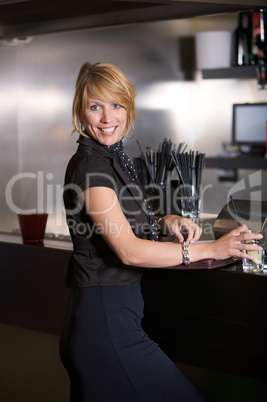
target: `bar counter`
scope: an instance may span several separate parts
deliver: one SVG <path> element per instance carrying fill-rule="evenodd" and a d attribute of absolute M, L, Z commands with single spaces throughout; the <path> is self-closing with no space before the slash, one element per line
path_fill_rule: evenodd
<path fill-rule="evenodd" d="M 266 340 L 267 328 L 267 274 L 260 275 L 243 273 L 240 260 L 225 267 L 210 269 L 190 269 L 184 270 L 162 269 L 145 269 L 142 281 L 142 288 L 145 304 L 143 326 L 151 338 L 157 342 L 173 361 L 267 382 L 267 344 Z M 0 234 L 0 249 L 1 257 L 0 280 L 1 285 L 0 298 L 0 323 L 34 330 L 59 336 L 69 291 L 65 288 L 64 282 L 67 266 L 73 245 L 69 241 L 45 240 L 42 247 L 23 244 L 19 235 Z"/>
<path fill-rule="evenodd" d="M 1 257 L 0 280 L 0 322 L 6 324 L 43 332 L 56 335 L 60 333 L 63 318 L 68 296 L 68 291 L 64 284 L 64 280 L 68 263 L 72 250 L 72 243 L 68 241 L 50 240 L 45 240 L 42 245 L 23 244 L 22 240 L 20 235 L 2 233 L 0 236 L 0 253 Z"/>

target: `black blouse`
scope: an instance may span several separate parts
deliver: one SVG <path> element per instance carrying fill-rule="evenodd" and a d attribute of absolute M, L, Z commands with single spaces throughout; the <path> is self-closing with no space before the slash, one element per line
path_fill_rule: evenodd
<path fill-rule="evenodd" d="M 65 175 L 64 198 L 68 226 L 73 243 L 74 250 L 69 265 L 66 281 L 67 287 L 79 287 L 109 285 L 124 285 L 133 284 L 141 280 L 142 269 L 123 264 L 107 244 L 95 226 L 79 196 L 82 192 L 91 187 L 100 186 L 112 188 L 116 193 L 123 211 L 132 229 L 137 237 L 143 237 L 150 232 L 149 213 L 140 188 L 130 180 L 122 169 L 114 156 L 108 149 L 90 138 L 80 136 L 78 141 L 79 145 L 77 151 L 69 161 Z"/>

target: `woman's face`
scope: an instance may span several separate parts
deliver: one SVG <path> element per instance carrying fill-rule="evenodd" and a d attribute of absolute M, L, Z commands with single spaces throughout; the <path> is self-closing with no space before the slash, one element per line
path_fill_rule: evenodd
<path fill-rule="evenodd" d="M 85 128 L 89 135 L 103 145 L 112 145 L 119 141 L 123 136 L 125 132 L 126 123 L 127 119 L 127 112 L 125 108 L 117 104 L 106 102 L 89 95 L 87 99 L 88 100 L 87 107 L 82 122 L 84 124 Z"/>

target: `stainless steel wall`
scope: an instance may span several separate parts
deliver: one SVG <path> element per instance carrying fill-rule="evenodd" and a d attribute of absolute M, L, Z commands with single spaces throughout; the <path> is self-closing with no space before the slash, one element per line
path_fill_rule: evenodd
<path fill-rule="evenodd" d="M 181 59 L 181 38 L 193 38 L 196 21 L 169 21 L 97 30 L 79 31 L 36 36 L 29 44 L 22 47 L 0 48 L 0 162 L 1 166 L 0 223 L 0 230 L 9 232 L 18 228 L 17 214 L 20 210 L 45 211 L 49 213 L 47 232 L 67 234 L 62 205 L 62 185 L 67 161 L 76 148 L 77 134 L 72 135 L 71 108 L 76 76 L 82 63 L 86 61 L 94 62 L 103 61 L 114 63 L 124 71 L 137 87 L 137 121 L 135 125 L 136 137 L 144 148 L 150 144 L 155 150 L 164 137 L 172 139 L 176 143 L 184 141 L 192 148 L 211 155 L 221 150 L 223 140 L 230 140 L 230 106 L 237 100 L 251 101 L 264 99 L 262 93 L 257 92 L 256 82 L 238 82 L 227 80 L 217 83 L 205 82 L 198 76 L 188 82 L 184 65 L 189 65 L 189 73 L 194 76 L 193 49 L 186 48 Z M 139 152 L 135 139 L 126 141 L 126 148 L 130 156 L 138 156 Z M 204 211 L 219 212 L 221 204 L 214 207 L 207 202 L 204 207 Z M 185 62 L 185 58 L 192 61 L 191 65 Z M 213 133 L 217 126 L 217 134 Z"/>

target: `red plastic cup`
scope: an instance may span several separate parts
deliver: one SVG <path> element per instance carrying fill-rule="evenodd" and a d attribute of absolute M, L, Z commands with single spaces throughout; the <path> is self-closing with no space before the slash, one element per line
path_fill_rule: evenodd
<path fill-rule="evenodd" d="M 22 238 L 24 243 L 43 243 L 45 231 L 48 215 L 47 213 L 41 213 L 39 214 L 19 214 L 18 217 L 21 232 Z"/>

